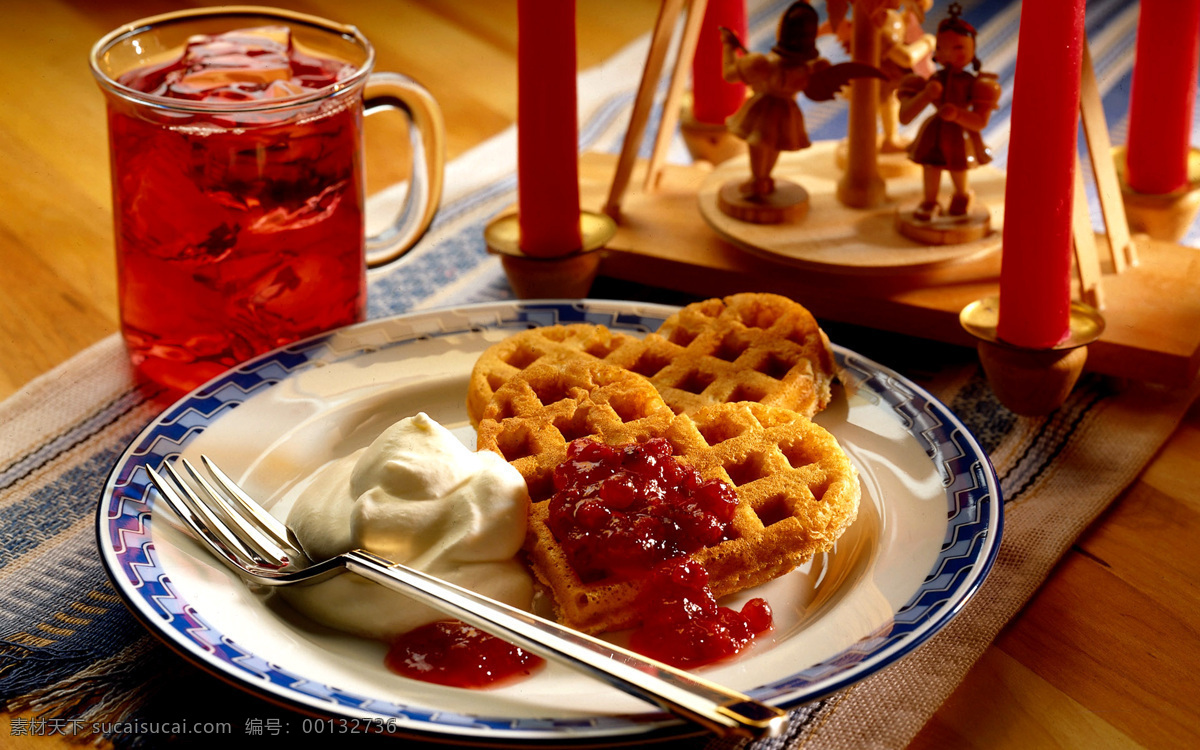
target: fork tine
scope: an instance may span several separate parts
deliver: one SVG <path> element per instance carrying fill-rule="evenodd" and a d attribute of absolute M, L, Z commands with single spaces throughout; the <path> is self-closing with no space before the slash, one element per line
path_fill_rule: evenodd
<path fill-rule="evenodd" d="M 146 467 L 151 481 L 162 497 L 179 518 L 183 520 L 201 542 L 205 542 L 222 561 L 237 568 L 242 568 L 253 559 L 253 555 L 231 535 L 222 531 L 223 525 L 203 509 L 200 504 L 186 500 L 173 484 L 151 467 Z M 180 479 L 171 466 L 164 463 L 164 468 L 178 484 Z M 198 514 L 207 515 L 213 523 L 200 518 Z"/>
<path fill-rule="evenodd" d="M 187 459 L 180 459 L 181 464 L 196 486 L 207 498 L 207 502 L 202 501 L 188 484 L 180 482 L 186 494 L 199 504 L 213 522 L 218 523 L 225 532 L 235 537 L 242 547 L 251 551 L 251 556 L 256 563 L 265 563 L 279 568 L 290 563 L 289 554 L 265 534 L 252 518 L 248 518 L 231 505 L 223 495 L 207 481 Z M 224 516 L 223 520 L 210 511 L 215 506 Z M 177 481 L 181 478 L 173 467 L 168 467 Z"/>
<path fill-rule="evenodd" d="M 249 496 L 206 455 L 201 455 L 200 459 L 206 469 L 226 497 L 233 499 L 240 507 L 239 512 L 255 521 L 258 527 L 281 548 L 291 555 L 301 557 L 305 556 L 291 529 L 268 513 L 265 509 Z"/>

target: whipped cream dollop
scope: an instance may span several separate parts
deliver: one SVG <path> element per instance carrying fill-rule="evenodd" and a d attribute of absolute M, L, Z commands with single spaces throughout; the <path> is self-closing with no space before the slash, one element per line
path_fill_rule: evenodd
<path fill-rule="evenodd" d="M 516 556 L 525 539 L 529 498 L 523 477 L 499 455 L 490 451 L 474 452 L 461 443 L 450 431 L 422 412 L 393 424 L 369 446 L 323 466 L 299 495 L 286 519 L 306 552 L 317 561 L 354 549 L 364 549 L 509 604 L 528 610 L 534 593 L 531 578 Z M 388 641 L 416 627 L 448 617 L 406 596 L 350 573 L 314 585 L 281 589 L 288 602 L 318 622 L 353 634 Z"/>

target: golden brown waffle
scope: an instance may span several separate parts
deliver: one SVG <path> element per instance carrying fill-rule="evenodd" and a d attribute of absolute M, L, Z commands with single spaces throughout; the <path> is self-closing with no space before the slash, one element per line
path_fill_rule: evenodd
<path fill-rule="evenodd" d="M 601 325 L 587 324 L 571 324 L 533 328 L 511 336 L 486 349 L 477 360 L 470 377 L 467 401 L 468 411 L 472 424 L 477 424 L 497 388 L 517 374 L 534 364 L 576 358 L 602 360 L 623 347 L 634 346 L 640 350 L 641 344 L 637 337 L 613 332 Z"/>
<path fill-rule="evenodd" d="M 748 401 L 787 408 L 810 417 L 829 405 L 835 365 L 830 343 L 809 311 L 794 301 L 775 294 L 745 293 L 690 304 L 661 324 L 656 336 L 646 337 L 647 350 L 640 363 L 614 359 L 615 363 L 646 374 L 675 412 L 691 414 L 713 403 Z M 661 369 L 649 374 L 648 361 L 663 362 Z"/>
<path fill-rule="evenodd" d="M 584 632 L 603 632 L 637 625 L 635 601 L 643 583 L 624 580 L 580 581 L 546 523 L 554 468 L 565 459 L 567 445 L 572 439 L 588 436 L 616 445 L 662 436 L 670 442 L 678 458 L 696 468 L 704 479 L 717 477 L 734 485 L 739 502 L 727 540 L 691 555 L 708 570 L 711 589 L 719 597 L 749 588 L 788 572 L 817 553 L 828 550 L 856 516 L 861 491 L 856 470 L 831 434 L 795 411 L 752 403 L 715 404 L 690 415 L 674 415 L 644 380 L 596 360 L 532 366 L 499 388 L 480 423 L 478 448 L 498 451 L 526 476 L 533 500 L 526 548 L 533 572 L 552 594 L 560 621 Z"/>
<path fill-rule="evenodd" d="M 664 322 L 658 332 L 641 339 L 587 323 L 529 329 L 492 346 L 481 355 L 473 370 L 468 391 L 468 410 L 472 423 L 477 424 L 495 389 L 530 365 L 575 358 L 602 360 L 648 378 L 674 412 L 691 414 L 713 403 L 751 401 L 791 409 L 809 417 L 828 405 L 835 364 L 829 342 L 810 313 L 802 306 L 779 295 L 747 293 L 690 304 Z"/>

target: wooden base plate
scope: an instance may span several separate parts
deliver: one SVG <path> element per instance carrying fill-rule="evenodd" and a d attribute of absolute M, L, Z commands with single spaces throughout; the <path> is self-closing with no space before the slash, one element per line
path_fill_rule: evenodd
<path fill-rule="evenodd" d="M 977 341 L 960 326 L 959 313 L 966 305 L 998 292 L 1000 252 L 985 253 L 959 262 L 901 268 L 885 273 L 847 274 L 832 263 L 824 270 L 803 271 L 770 255 L 745 252 L 697 219 L 697 193 L 714 171 L 709 165 L 667 165 L 656 190 L 650 194 L 631 188 L 624 196 L 616 235 L 609 243 L 600 271 L 603 276 L 702 297 L 721 296 L 743 291 L 763 291 L 786 295 L 802 303 L 820 318 L 972 347 Z M 1089 346 L 1087 370 L 1150 382 L 1178 385 L 1194 382 L 1200 365 L 1200 266 L 1197 249 L 1137 236 L 1139 264 L 1118 275 L 1103 267 L 1106 327 L 1100 339 Z M 583 207 L 595 209 L 606 203 L 616 165 L 615 155 L 588 153 L 581 158 L 580 175 Z M 1002 200 L 985 196 L 978 183 L 972 184 L 995 217 L 1003 212 Z M 641 186 L 645 169 L 644 162 L 636 167 L 630 185 Z M 835 226 L 827 230 L 835 243 L 844 241 L 846 230 Z M 877 221 L 851 211 L 848 224 Z M 818 219 L 815 201 L 806 225 Z M 891 226 L 895 206 L 883 219 Z M 1101 247 L 1107 247 L 1107 236 L 1097 235 Z"/>
<path fill-rule="evenodd" d="M 990 213 L 985 209 L 972 210 L 963 216 L 953 216 L 942 214 L 927 220 L 917 219 L 912 209 L 897 211 L 895 227 L 903 236 L 926 245 L 958 245 L 979 241 L 991 234 Z"/>
<path fill-rule="evenodd" d="M 718 206 L 718 192 L 725 183 L 749 179 L 748 161 L 744 158 L 731 159 L 703 176 L 698 189 L 699 213 L 720 237 L 754 254 L 807 269 L 850 274 L 887 274 L 933 268 L 980 259 L 999 250 L 1003 217 L 1004 173 L 986 166 L 972 171 L 971 187 L 976 192 L 976 204 L 989 209 L 992 215 L 992 230 L 978 240 L 952 245 L 928 245 L 904 237 L 894 228 L 895 212 L 902 207 L 916 206 L 924 197 L 921 177 L 892 179 L 886 184 L 890 202 L 876 209 L 854 209 L 844 206 L 835 195 L 841 174 L 834 161 L 835 142 L 817 142 L 811 148 L 782 155 L 773 174 L 776 180 L 787 179 L 803 185 L 809 194 L 809 213 L 803 222 L 775 225 L 757 225 L 730 218 Z"/>
<path fill-rule="evenodd" d="M 726 215 L 736 220 L 756 224 L 792 224 L 800 222 L 808 212 L 809 200 L 807 191 L 799 185 L 788 180 L 776 179 L 773 192 L 760 196 L 746 193 L 743 189 L 744 180 L 733 180 L 726 182 L 717 192 L 717 207 Z"/>

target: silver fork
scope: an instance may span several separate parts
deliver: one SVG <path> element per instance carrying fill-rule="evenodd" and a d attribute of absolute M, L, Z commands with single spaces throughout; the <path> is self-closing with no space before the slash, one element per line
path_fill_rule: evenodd
<path fill-rule="evenodd" d="M 407 595 L 427 605 L 540 656 L 582 672 L 694 722 L 721 736 L 774 737 L 782 733 L 788 722 L 787 713 L 725 687 L 394 562 L 364 550 L 356 550 L 316 563 L 307 557 L 291 530 L 258 505 L 206 456 L 200 456 L 208 475 L 207 479 L 186 459 L 179 460 L 191 481 L 186 481 L 170 463 L 162 464 L 169 479 L 148 467 L 150 479 L 166 502 L 218 559 L 250 582 L 270 587 L 312 584 L 349 571 Z"/>

